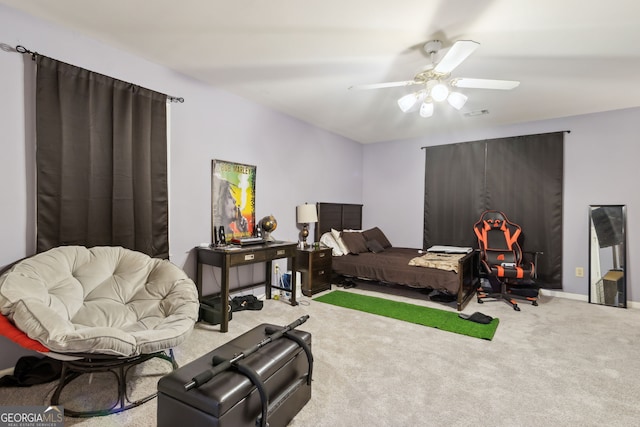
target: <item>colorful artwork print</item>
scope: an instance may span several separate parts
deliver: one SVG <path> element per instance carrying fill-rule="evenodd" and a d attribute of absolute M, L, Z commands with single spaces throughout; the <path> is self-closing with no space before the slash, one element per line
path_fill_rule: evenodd
<path fill-rule="evenodd" d="M 255 224 L 255 192 L 256 166 L 217 160 L 212 160 L 212 241 L 217 241 L 219 227 L 224 227 L 225 235 L 225 243 L 234 238 L 249 237 L 253 235 Z"/>

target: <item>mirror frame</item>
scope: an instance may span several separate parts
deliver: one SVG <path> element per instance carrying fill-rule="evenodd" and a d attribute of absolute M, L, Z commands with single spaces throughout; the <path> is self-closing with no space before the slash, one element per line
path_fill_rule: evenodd
<path fill-rule="evenodd" d="M 589 303 L 627 308 L 627 255 L 626 246 L 627 242 L 626 231 L 626 205 L 589 205 Z M 594 223 L 593 212 L 600 208 L 615 209 L 620 209 L 620 219 L 614 223 L 606 222 L 611 226 L 619 227 L 620 230 L 608 230 L 615 234 L 615 242 L 607 242 L 605 247 L 601 247 Z M 606 274 L 602 274 L 601 265 L 601 252 L 611 249 L 612 266 Z M 608 290 L 603 286 L 608 282 Z M 605 276 L 610 276 L 607 280 Z M 615 274 L 619 272 L 623 274 Z"/>

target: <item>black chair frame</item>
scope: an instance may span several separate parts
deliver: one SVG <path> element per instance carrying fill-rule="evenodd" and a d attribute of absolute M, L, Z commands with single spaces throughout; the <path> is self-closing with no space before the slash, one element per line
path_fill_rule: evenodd
<path fill-rule="evenodd" d="M 129 370 L 142 363 L 154 358 L 158 358 L 170 362 L 173 371 L 178 368 L 172 349 L 124 358 L 118 358 L 95 355 L 84 355 L 82 359 L 72 360 L 63 360 L 61 376 L 58 385 L 51 398 L 51 406 L 64 405 L 64 415 L 78 418 L 103 416 L 121 412 L 148 402 L 157 396 L 157 392 L 132 402 L 127 394 L 126 380 Z M 117 382 L 118 393 L 116 402 L 109 408 L 79 411 L 70 408 L 70 403 L 60 403 L 60 396 L 65 386 L 84 374 L 93 374 L 101 372 L 109 372 L 115 375 Z"/>

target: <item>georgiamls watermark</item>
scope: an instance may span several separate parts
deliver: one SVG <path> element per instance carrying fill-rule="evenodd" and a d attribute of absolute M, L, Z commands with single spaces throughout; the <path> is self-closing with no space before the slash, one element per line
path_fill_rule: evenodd
<path fill-rule="evenodd" d="M 0 427 L 64 427 L 64 410 L 62 406 L 0 406 Z"/>

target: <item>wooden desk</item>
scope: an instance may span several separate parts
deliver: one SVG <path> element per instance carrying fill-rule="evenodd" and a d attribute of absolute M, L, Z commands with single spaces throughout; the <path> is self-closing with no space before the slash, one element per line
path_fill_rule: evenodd
<path fill-rule="evenodd" d="M 197 278 L 196 283 L 199 297 L 202 298 L 202 265 L 210 265 L 221 269 L 221 288 L 220 295 L 221 301 L 228 301 L 230 292 L 229 285 L 229 271 L 231 267 L 266 262 L 265 281 L 232 289 L 238 291 L 259 286 L 265 284 L 266 298 L 270 300 L 272 288 L 286 290 L 282 287 L 271 284 L 272 261 L 276 259 L 288 258 L 288 267 L 292 269 L 291 282 L 291 305 L 297 305 L 296 296 L 296 271 L 295 267 L 296 243 L 292 242 L 268 242 L 264 244 L 241 247 L 229 245 L 224 247 L 197 247 Z M 229 319 L 228 310 L 222 310 L 222 320 L 220 326 L 220 332 L 227 332 Z"/>

